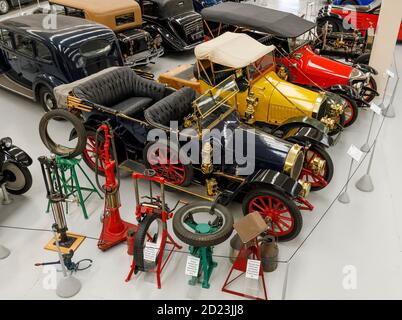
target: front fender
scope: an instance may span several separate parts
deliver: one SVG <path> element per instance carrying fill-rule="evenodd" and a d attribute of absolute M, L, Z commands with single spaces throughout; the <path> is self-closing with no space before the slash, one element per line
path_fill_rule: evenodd
<path fill-rule="evenodd" d="M 324 148 L 328 148 L 334 145 L 334 139 L 327 134 L 325 134 L 313 128 L 304 127 L 300 128 L 295 128 L 287 133 L 287 134 L 282 138 L 290 142 L 305 146 L 311 144 L 320 146 Z"/>
<path fill-rule="evenodd" d="M 365 73 L 370 73 L 374 75 L 378 75 L 378 71 L 372 67 L 368 65 L 364 64 L 355 64 L 354 67 L 359 70 Z"/>
<path fill-rule="evenodd" d="M 41 86 L 45 86 L 49 88 L 52 92 L 54 88 L 65 83 L 56 77 L 53 76 L 48 74 L 41 74 L 36 77 L 33 83 L 32 89 L 34 93 L 34 95 L 35 101 L 39 101 L 39 89 Z"/>
<path fill-rule="evenodd" d="M 316 119 L 309 117 L 305 116 L 301 116 L 299 117 L 294 117 L 289 119 L 276 128 L 273 132 L 281 131 L 285 133 L 286 133 L 290 130 L 295 128 L 306 127 L 313 128 L 320 132 L 326 135 L 329 131 L 327 127 L 320 121 Z"/>
<path fill-rule="evenodd" d="M 6 155 L 5 160 L 5 162 L 15 162 L 27 167 L 31 165 L 32 165 L 33 161 L 31 157 L 24 151 L 18 147 L 14 145 L 12 145 L 9 149 L 5 151 Z"/>
<path fill-rule="evenodd" d="M 293 198 L 299 196 L 302 190 L 302 186 L 295 180 L 284 174 L 277 171 L 267 169 L 269 170 L 260 170 L 256 171 L 253 175 L 249 176 L 245 183 L 241 185 L 242 191 L 246 191 L 251 187 L 263 187 L 265 186 L 272 187 L 279 191 L 283 192 L 289 196 Z"/>

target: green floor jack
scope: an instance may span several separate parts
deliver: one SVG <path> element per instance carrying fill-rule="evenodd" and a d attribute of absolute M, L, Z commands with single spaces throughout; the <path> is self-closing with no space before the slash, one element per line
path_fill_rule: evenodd
<path fill-rule="evenodd" d="M 101 200 L 103 197 L 83 169 L 80 164 L 81 158 L 74 158 L 70 159 L 59 156 L 56 156 L 56 162 L 59 169 L 60 177 L 63 191 L 67 198 L 72 196 L 76 197 L 76 201 L 80 206 L 84 215 L 85 219 L 89 219 L 86 208 L 85 203 L 93 193 L 96 193 Z M 77 173 L 78 169 L 84 176 L 87 181 L 90 185 L 90 187 L 81 187 Z M 47 209 L 47 213 L 49 212 L 51 204 L 49 200 Z M 88 192 L 87 196 L 84 199 L 83 192 Z M 68 213 L 68 201 L 66 204 L 66 213 Z M 53 182 L 55 178 L 54 175 L 52 178 Z"/>
<path fill-rule="evenodd" d="M 197 247 L 189 246 L 190 254 L 200 259 L 199 271 L 197 277 L 193 276 L 189 281 L 190 285 L 194 286 L 198 283 L 202 283 L 202 287 L 209 290 L 210 286 L 209 282 L 213 269 L 218 266 L 217 262 L 213 261 L 213 247 Z M 213 232 L 213 227 L 207 224 L 197 224 L 195 231 L 200 234 L 203 235 L 209 234 Z"/>

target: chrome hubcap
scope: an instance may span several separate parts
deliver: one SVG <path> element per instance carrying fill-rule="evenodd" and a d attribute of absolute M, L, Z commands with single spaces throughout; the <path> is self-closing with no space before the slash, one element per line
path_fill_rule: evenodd
<path fill-rule="evenodd" d="M 4 13 L 8 10 L 8 5 L 6 1 L 0 1 L 0 11 Z"/>
<path fill-rule="evenodd" d="M 53 110 L 54 108 L 54 103 L 52 98 L 50 94 L 48 93 L 46 93 L 44 97 L 45 104 L 48 110 Z"/>

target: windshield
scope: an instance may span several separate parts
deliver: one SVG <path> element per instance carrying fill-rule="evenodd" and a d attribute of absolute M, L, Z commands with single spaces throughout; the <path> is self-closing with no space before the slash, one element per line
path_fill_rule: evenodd
<path fill-rule="evenodd" d="M 215 87 L 209 90 L 204 94 L 193 102 L 198 114 L 197 116 L 201 124 L 201 128 L 210 128 L 216 120 L 220 120 L 235 109 L 232 107 L 235 106 L 235 98 L 239 90 L 233 76 L 232 76 L 225 80 Z"/>
<path fill-rule="evenodd" d="M 269 53 L 258 60 L 251 65 L 250 65 L 249 69 L 250 77 L 251 80 L 254 80 L 260 77 L 261 75 L 265 73 L 274 66 L 274 61 L 273 54 Z"/>
<path fill-rule="evenodd" d="M 308 32 L 296 38 L 294 38 L 288 39 L 290 52 L 292 52 L 304 46 L 310 42 L 310 32 Z"/>

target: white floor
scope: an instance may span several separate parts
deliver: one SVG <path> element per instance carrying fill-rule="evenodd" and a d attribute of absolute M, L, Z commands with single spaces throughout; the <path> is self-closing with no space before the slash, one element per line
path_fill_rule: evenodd
<path fill-rule="evenodd" d="M 316 206 L 313 212 L 304 214 L 304 227 L 299 237 L 290 243 L 280 244 L 280 261 L 291 261 L 281 264 L 277 271 L 266 275 L 270 299 L 282 299 L 286 270 L 289 266 L 285 299 L 402 299 L 402 261 L 402 219 L 399 204 L 402 176 L 400 141 L 402 137 L 399 124 L 402 116 L 399 103 L 402 92 L 402 87 L 398 87 L 395 107 L 398 117 L 386 120 L 380 136 L 372 172 L 376 190 L 369 194 L 358 192 L 354 185 L 367 168 L 368 158 L 350 181 L 349 192 L 352 202 L 348 205 L 344 205 L 335 200 L 345 183 L 350 160 L 346 153 L 352 143 L 359 147 L 364 143 L 371 117 L 371 111 L 362 112 L 358 122 L 342 136 L 337 146 L 330 150 L 336 166 L 335 178 L 327 190 L 311 195 L 309 200 Z M 175 253 L 162 278 L 162 290 L 157 290 L 154 275 L 142 275 L 128 283 L 123 282 L 131 263 L 124 244 L 102 253 L 97 249 L 95 240 L 87 239 L 77 252 L 76 259 L 90 258 L 95 261 L 91 268 L 76 275 L 82 282 L 83 287 L 76 299 L 234 299 L 235 297 L 220 290 L 230 267 L 228 260 L 229 246 L 227 242 L 215 248 L 216 259 L 219 267 L 213 272 L 210 290 L 189 286 L 184 271 L 187 253 L 187 248 Z M 57 260 L 56 254 L 43 250 L 44 245 L 50 240 L 51 234 L 45 231 L 32 231 L 10 228 L 6 226 L 39 229 L 50 229 L 53 217 L 45 213 L 46 201 L 43 182 L 38 163 L 36 161 L 31 168 L 34 180 L 33 188 L 24 196 L 14 196 L 14 202 L 8 206 L 0 206 L 0 243 L 8 247 L 12 253 L 6 260 L 0 260 L 0 299 L 56 299 L 55 290 L 47 288 L 48 274 L 44 274 L 42 268 L 34 267 L 35 262 Z M 27 100 L 0 89 L 0 136 L 11 136 L 17 145 L 28 151 L 33 158 L 48 154 L 38 135 L 38 124 L 43 113 L 41 107 Z M 75 207 L 67 217 L 70 230 L 91 237 L 99 236 L 101 226 L 99 218 L 103 205 L 102 201 L 93 197 L 89 205 L 91 216 L 89 220 L 85 220 L 79 208 Z M 130 179 L 124 177 L 121 189 L 122 203 L 121 216 L 128 221 L 134 222 L 134 195 Z M 193 60 L 192 54 L 165 57 L 150 69 L 157 74 L 178 64 Z M 306 1 L 289 0 L 285 1 L 261 1 L 262 4 L 299 13 L 305 12 Z M 398 68 L 402 70 L 402 46 L 397 46 L 396 53 Z M 178 198 L 192 200 L 180 194 L 168 194 L 169 204 L 174 204 Z M 239 288 L 253 291 L 255 285 L 249 281 L 239 283 Z M 240 205 L 233 205 L 231 209 L 237 218 L 241 216 Z M 377 132 L 380 122 L 377 118 L 373 132 Z M 355 274 L 356 285 L 348 280 Z"/>

